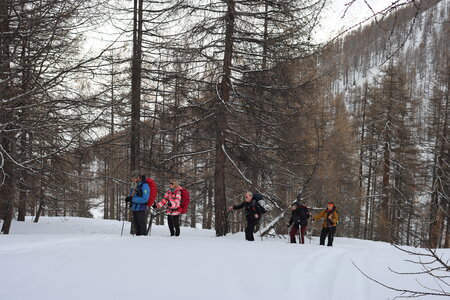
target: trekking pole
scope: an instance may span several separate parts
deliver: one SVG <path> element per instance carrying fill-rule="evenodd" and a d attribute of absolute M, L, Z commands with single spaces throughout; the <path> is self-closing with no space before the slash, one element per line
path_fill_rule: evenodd
<path fill-rule="evenodd" d="M 310 245 L 312 242 L 312 234 L 314 230 L 312 221 L 311 223 L 311 230 L 307 231 L 307 236 L 309 240 Z"/>
<path fill-rule="evenodd" d="M 299 223 L 299 244 L 302 244 L 302 227 Z"/>
<path fill-rule="evenodd" d="M 121 231 L 121 238 L 123 235 L 124 227 L 125 219 L 123 215 L 122 217 L 123 219 Z"/>
<path fill-rule="evenodd" d="M 150 206 L 149 212 L 150 216 L 149 223 L 147 227 L 146 234 L 147 236 L 151 235 L 151 231 L 152 225 L 154 218 L 157 214 L 157 212 L 153 209 L 154 208 Z"/>
<path fill-rule="evenodd" d="M 263 240 L 263 238 L 261 232 L 261 224 L 262 226 L 264 216 L 261 216 L 261 221 L 259 225 L 259 232 L 261 240 L 262 242 Z"/>
<path fill-rule="evenodd" d="M 132 199 L 135 196 L 136 192 L 136 188 L 134 188 L 130 196 L 131 196 Z M 134 225 L 134 221 L 133 216 L 130 217 L 132 218 L 131 223 L 130 230 L 132 230 Z M 122 232 L 121 235 L 122 237 L 124 227 L 125 219 L 124 217 L 122 228 Z M 125 208 L 125 212 L 126 210 L 125 214 L 128 214 L 129 213 L 126 207 Z M 132 202 L 130 202 L 129 207 L 130 209 L 132 206 Z M 133 232 L 133 236 L 134 238 L 134 234 Z"/>
<path fill-rule="evenodd" d="M 287 243 L 290 243 L 290 224 L 287 228 Z"/>

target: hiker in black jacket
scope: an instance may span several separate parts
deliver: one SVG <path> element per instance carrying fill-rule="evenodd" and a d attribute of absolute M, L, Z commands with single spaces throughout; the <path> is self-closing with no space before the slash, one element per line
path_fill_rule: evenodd
<path fill-rule="evenodd" d="M 250 192 L 246 192 L 244 202 L 238 205 L 231 206 L 227 209 L 230 211 L 240 209 L 245 207 L 245 213 L 247 220 L 247 226 L 245 230 L 245 236 L 247 241 L 254 241 L 254 237 L 253 235 L 254 229 L 256 225 L 261 218 L 261 216 L 267 211 L 264 207 L 264 203 L 262 195 L 258 194 L 254 194 Z"/>
<path fill-rule="evenodd" d="M 301 239 L 298 241 L 302 244 L 304 244 L 304 238 L 307 227 L 307 221 L 310 216 L 308 208 L 304 205 L 298 200 L 293 203 L 291 207 L 292 213 L 288 226 L 289 228 L 293 224 L 292 228 L 290 232 L 290 243 L 296 243 L 296 237 L 295 239 L 296 234 L 300 231 L 301 235 Z"/>

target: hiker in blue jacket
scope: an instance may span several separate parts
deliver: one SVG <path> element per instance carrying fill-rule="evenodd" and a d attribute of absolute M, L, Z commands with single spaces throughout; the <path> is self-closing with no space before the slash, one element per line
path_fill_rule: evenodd
<path fill-rule="evenodd" d="M 132 186 L 130 189 L 130 195 L 125 198 L 125 201 L 130 204 L 132 211 L 134 224 L 136 229 L 136 236 L 146 235 L 146 220 L 147 218 L 146 213 L 147 205 L 150 195 L 150 188 L 145 179 L 138 171 L 133 171 L 131 175 Z"/>

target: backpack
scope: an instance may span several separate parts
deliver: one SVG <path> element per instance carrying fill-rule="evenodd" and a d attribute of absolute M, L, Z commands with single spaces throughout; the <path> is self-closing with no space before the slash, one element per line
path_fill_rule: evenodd
<path fill-rule="evenodd" d="M 253 198 L 252 202 L 250 204 L 250 210 L 254 213 L 264 214 L 265 213 L 269 210 L 266 209 L 266 204 L 262 197 L 262 195 L 259 199 L 259 197 Z"/>
<path fill-rule="evenodd" d="M 260 194 L 255 193 L 253 194 L 253 198 L 256 202 L 256 205 L 261 208 L 261 213 L 266 213 L 269 209 L 269 208 L 264 200 L 264 197 Z"/>
<path fill-rule="evenodd" d="M 147 203 L 147 207 L 148 205 L 149 207 L 153 205 L 157 197 L 157 186 L 154 180 L 150 178 L 146 178 L 145 182 L 149 185 L 150 189 L 150 194 L 149 199 Z"/>
<path fill-rule="evenodd" d="M 180 186 L 181 194 L 180 210 L 181 214 L 186 214 L 188 210 L 188 206 L 190 202 L 190 194 L 188 190 Z"/>

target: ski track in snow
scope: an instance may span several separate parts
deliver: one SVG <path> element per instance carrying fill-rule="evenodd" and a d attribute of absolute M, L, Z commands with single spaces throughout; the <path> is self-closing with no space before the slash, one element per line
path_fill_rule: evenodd
<path fill-rule="evenodd" d="M 386 283 L 399 287 L 419 288 L 414 278 L 400 277 L 390 272 L 388 267 L 411 272 L 415 267 L 403 261 L 407 256 L 388 244 L 344 238 L 336 238 L 334 247 L 319 246 L 317 236 L 303 245 L 287 243 L 286 239 L 257 240 L 252 243 L 245 241 L 243 233 L 216 238 L 213 231 L 181 227 L 181 236 L 177 238 L 168 237 L 168 229 L 164 226 L 154 226 L 152 237 L 133 237 L 128 234 L 129 224 L 125 227 L 124 236 L 120 238 L 121 222 L 116 221 L 75 218 L 60 219 L 56 218 L 42 218 L 42 223 L 34 224 L 30 221 L 13 224 L 11 236 L 0 236 L 0 299 L 17 300 L 32 298 L 38 300 L 121 299 L 181 299 L 185 300 L 276 299 L 378 300 L 394 298 L 397 294 L 369 281 L 352 266 L 352 260 L 369 275 Z M 435 299 L 430 296 L 421 299 Z"/>

